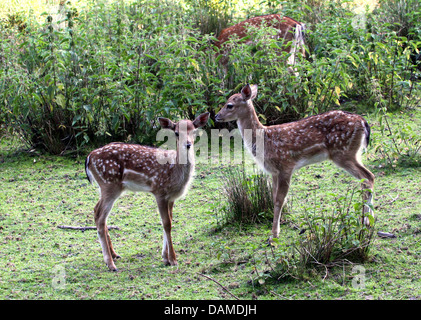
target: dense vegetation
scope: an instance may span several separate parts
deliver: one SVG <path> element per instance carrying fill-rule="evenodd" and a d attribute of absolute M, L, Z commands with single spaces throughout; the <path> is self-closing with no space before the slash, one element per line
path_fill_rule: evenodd
<path fill-rule="evenodd" d="M 269 124 L 278 123 L 339 107 L 352 110 L 358 108 L 383 115 L 390 111 L 407 109 L 416 106 L 419 90 L 418 69 L 421 34 L 419 2 L 414 0 L 396 1 L 382 1 L 375 11 L 354 13 L 352 3 L 337 1 L 262 1 L 239 10 L 240 1 L 186 1 L 182 4 L 170 1 L 141 0 L 126 2 L 88 1 L 75 4 L 62 2 L 58 13 L 35 16 L 22 12 L 7 13 L 1 20 L 0 54 L 2 65 L 0 76 L 1 113 L 0 123 L 8 129 L 19 133 L 28 145 L 45 149 L 54 154 L 60 154 L 67 150 L 77 150 L 86 143 L 101 144 L 111 140 L 133 141 L 152 144 L 154 142 L 157 116 L 192 118 L 205 109 L 214 113 L 225 100 L 227 95 L 247 82 L 259 84 L 258 108 L 262 121 Z M 233 50 L 226 73 L 221 69 L 212 43 L 220 29 L 246 17 L 278 11 L 307 24 L 308 59 L 301 59 L 297 68 L 299 76 L 288 73 L 282 60 L 276 58 L 277 43 L 267 35 L 267 30 L 257 33 L 255 46 L 239 45 Z"/>

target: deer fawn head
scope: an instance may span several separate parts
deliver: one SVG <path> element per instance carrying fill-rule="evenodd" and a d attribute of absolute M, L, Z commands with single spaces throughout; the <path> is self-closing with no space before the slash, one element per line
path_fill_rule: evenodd
<path fill-rule="evenodd" d="M 197 129 L 205 125 L 209 118 L 209 112 L 199 115 L 194 121 L 186 120 L 180 120 L 179 122 L 175 123 L 168 119 L 162 117 L 158 118 L 160 124 L 163 129 L 169 129 L 174 131 L 177 142 L 177 147 L 188 149 L 193 145 L 195 136 Z"/>
<path fill-rule="evenodd" d="M 192 155 L 187 159 L 187 153 L 194 148 L 192 148 L 198 128 L 203 127 L 207 122 L 209 118 L 209 112 L 199 115 L 194 121 L 186 120 L 181 120 L 176 123 L 166 118 L 160 117 L 158 119 L 162 128 L 172 130 L 175 135 L 177 147 L 177 163 L 182 164 L 186 164 L 188 160 L 192 160 Z"/>
<path fill-rule="evenodd" d="M 218 113 L 215 117 L 215 120 L 219 122 L 225 122 L 234 121 L 239 119 L 244 116 L 248 116 L 250 112 L 254 112 L 254 108 L 252 104 L 252 100 L 256 97 L 257 93 L 257 85 L 251 85 L 247 84 L 240 92 L 233 95 L 229 98 L 224 106 Z"/>

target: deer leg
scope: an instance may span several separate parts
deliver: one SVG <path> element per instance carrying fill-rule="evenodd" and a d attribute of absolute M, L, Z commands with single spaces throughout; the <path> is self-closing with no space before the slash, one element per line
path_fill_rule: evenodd
<path fill-rule="evenodd" d="M 272 175 L 272 187 L 273 201 L 274 205 L 276 202 L 277 191 L 278 183 L 278 175 Z"/>
<path fill-rule="evenodd" d="M 273 180 L 276 185 L 274 192 L 274 216 L 273 221 L 272 234 L 273 238 L 278 238 L 280 229 L 280 223 L 282 212 L 282 208 L 284 204 L 286 196 L 288 192 L 289 188 L 291 175 L 280 175 L 275 179 Z"/>
<path fill-rule="evenodd" d="M 364 216 L 367 212 L 374 217 L 374 214 L 371 208 L 372 206 L 372 197 L 373 197 L 372 193 L 374 185 L 374 180 L 375 178 L 373 174 L 358 161 L 355 159 L 353 160 L 337 161 L 334 160 L 335 164 L 342 168 L 356 178 L 360 180 L 364 179 L 362 186 L 365 191 L 364 196 L 364 200 L 366 204 L 364 205 L 363 210 Z M 364 221 L 365 225 L 370 225 L 369 219 L 365 216 Z"/>
<path fill-rule="evenodd" d="M 162 218 L 161 219 L 161 220 L 163 228 L 163 236 L 162 251 L 161 255 L 164 263 L 164 265 L 170 265 L 168 257 L 168 247 L 167 234 L 164 227 L 164 222 Z M 171 216 L 169 213 L 169 217 L 172 222 Z"/>
<path fill-rule="evenodd" d="M 176 256 L 173 246 L 172 241 L 171 235 L 172 213 L 172 207 L 174 202 L 170 202 L 162 198 L 156 198 L 159 210 L 164 231 L 163 234 L 163 245 L 162 256 L 164 264 L 168 265 L 177 265 Z"/>
<path fill-rule="evenodd" d="M 115 252 L 112 246 L 111 240 L 109 235 L 106 221 L 115 201 L 120 194 L 120 192 L 105 196 L 106 192 L 102 192 L 101 198 L 95 207 L 94 212 L 95 222 L 100 243 L 101 244 L 104 261 L 110 270 L 117 271 L 117 268 L 112 260 L 118 256 Z"/>
<path fill-rule="evenodd" d="M 169 201 L 169 215 L 172 222 L 173 219 L 173 211 L 174 201 Z"/>
<path fill-rule="evenodd" d="M 107 223 L 105 227 L 107 231 L 108 246 L 109 245 L 111 255 L 113 260 L 115 260 L 119 258 L 121 258 L 120 255 L 117 254 L 114 249 L 111 241 L 109 233 Z"/>
<path fill-rule="evenodd" d="M 171 265 L 169 262 L 168 254 L 169 250 L 168 249 L 168 241 L 167 234 L 164 227 L 163 234 L 163 242 L 162 257 L 165 265 Z M 168 208 L 169 218 L 172 225 L 173 215 L 173 209 L 174 201 L 169 201 L 168 204 Z"/>

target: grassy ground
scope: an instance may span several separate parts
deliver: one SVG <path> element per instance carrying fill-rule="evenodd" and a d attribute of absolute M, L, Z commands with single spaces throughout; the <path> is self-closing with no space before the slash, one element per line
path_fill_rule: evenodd
<path fill-rule="evenodd" d="M 95 230 L 78 231 L 59 229 L 60 225 L 93 226 L 93 208 L 98 198 L 98 191 L 87 182 L 84 171 L 84 157 L 75 158 L 55 157 L 22 151 L 22 146 L 16 139 L 2 137 L 0 146 L 0 299 L 234 299 L 227 291 L 241 299 L 421 299 L 420 241 L 421 215 L 420 187 L 421 173 L 418 167 L 397 164 L 395 170 L 385 169 L 371 147 L 362 158 L 376 176 L 375 203 L 377 218 L 376 230 L 391 232 L 398 236 L 393 239 L 374 238 L 370 261 L 352 271 L 353 266 L 340 266 L 309 275 L 305 280 L 292 279 L 280 282 L 269 278 L 263 282 L 262 277 L 269 268 L 266 257 L 270 250 L 265 244 L 271 229 L 270 222 L 251 226 L 231 225 L 220 227 L 216 211 L 223 203 L 221 184 L 227 165 L 199 165 L 190 191 L 185 198 L 175 203 L 173 237 L 179 264 L 178 268 L 164 266 L 161 261 L 162 229 L 153 196 L 145 194 L 128 194 L 117 201 L 109 218 L 109 225 L 119 226 L 119 230 L 110 230 L 115 250 L 123 257 L 117 261 L 118 273 L 109 272 L 104 264 L 100 247 Z M 315 207 L 314 201 L 323 201 L 329 206 L 328 192 L 343 193 L 355 180 L 331 164 L 326 162 L 296 171 L 290 193 L 290 206 L 292 213 L 287 220 L 300 225 L 305 207 Z M 393 120 L 395 126 L 411 122 L 419 133 L 421 125 L 421 111 L 407 115 L 396 115 Z M 281 246 L 296 238 L 298 232 L 288 224 L 281 225 Z M 352 285 L 358 274 L 363 276 L 364 285 Z M 372 129 L 376 138 L 376 122 Z"/>

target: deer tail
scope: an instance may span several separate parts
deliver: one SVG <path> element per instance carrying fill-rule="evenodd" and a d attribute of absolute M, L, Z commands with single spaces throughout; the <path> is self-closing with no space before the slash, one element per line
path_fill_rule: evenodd
<path fill-rule="evenodd" d="M 85 161 L 85 172 L 88 180 L 92 185 L 92 174 L 89 169 L 89 165 L 90 155 L 88 155 Z"/>
<path fill-rule="evenodd" d="M 365 140 L 366 146 L 365 146 L 366 148 L 369 144 L 370 140 L 370 136 L 371 130 L 369 125 L 367 121 L 364 118 L 364 126 Z"/>

